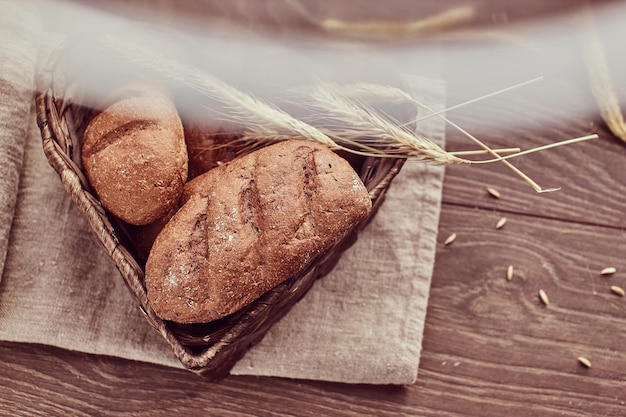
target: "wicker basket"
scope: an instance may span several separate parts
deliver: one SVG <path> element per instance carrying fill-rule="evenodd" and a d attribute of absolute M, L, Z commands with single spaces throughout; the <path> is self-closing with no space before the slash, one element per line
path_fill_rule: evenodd
<path fill-rule="evenodd" d="M 155 315 L 148 301 L 144 284 L 144 264 L 128 241 L 124 225 L 105 210 L 92 190 L 85 176 L 81 171 L 80 156 L 81 137 L 87 122 L 94 113 L 93 109 L 78 104 L 77 96 L 80 90 L 80 81 L 71 79 L 61 62 L 63 58 L 63 49 L 53 52 L 47 65 L 40 75 L 36 100 L 37 121 L 41 132 L 44 151 L 50 163 L 59 175 L 64 187 L 87 220 L 105 251 L 116 265 L 149 324 L 166 340 L 184 367 L 215 382 L 228 375 L 231 368 L 253 344 L 259 341 L 273 324 L 283 317 L 298 300 L 305 295 L 315 281 L 329 272 L 346 249 L 356 241 L 358 233 L 376 213 L 391 182 L 403 165 L 405 159 L 387 158 L 359 158 L 354 165 L 370 193 L 374 208 L 369 217 L 332 248 L 315 259 L 304 271 L 272 289 L 255 302 L 236 313 L 212 323 L 192 325 L 183 325 L 164 321 Z"/>

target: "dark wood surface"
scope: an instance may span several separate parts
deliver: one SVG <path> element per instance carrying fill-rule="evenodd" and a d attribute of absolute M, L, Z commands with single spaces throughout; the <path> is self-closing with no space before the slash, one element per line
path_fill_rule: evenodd
<path fill-rule="evenodd" d="M 36 345 L 0 343 L 0 415 L 15 416 L 173 415 L 266 416 L 526 416 L 626 416 L 626 299 L 610 292 L 611 284 L 626 288 L 626 145 L 611 135 L 595 112 L 568 116 L 561 103 L 593 103 L 581 64 L 576 82 L 562 82 L 547 97 L 538 86 L 454 112 L 455 122 L 472 121 L 473 133 L 493 146 L 532 146 L 596 132 L 601 139 L 522 158 L 514 163 L 542 185 L 563 187 L 557 193 L 537 194 L 502 165 L 448 167 L 445 177 L 439 239 L 417 383 L 409 386 L 353 385 L 259 377 L 232 377 L 213 385 L 186 371 L 114 358 L 89 355 Z M 468 81 L 456 73 L 450 75 L 448 88 L 452 103 L 466 97 L 454 97 Z M 469 142 L 452 128 L 447 131 L 449 149 L 468 148 Z M 501 127 L 510 119 L 529 121 L 513 132 L 502 133 Z M 486 192 L 487 185 L 500 190 L 501 198 L 495 199 Z M 615 275 L 603 276 L 599 272 L 610 265 L 617 268 Z M 543 288 L 551 302 L 546 307 L 537 296 Z M 453 232 L 459 237 L 447 247 L 442 241 Z M 578 362 L 578 356 L 588 357 L 592 365 L 589 369 Z M 494 227 L 502 215 L 509 220 L 501 230 Z M 508 265 L 515 266 L 512 281 L 505 279 Z M 451 59 L 448 69 L 459 65 Z"/>

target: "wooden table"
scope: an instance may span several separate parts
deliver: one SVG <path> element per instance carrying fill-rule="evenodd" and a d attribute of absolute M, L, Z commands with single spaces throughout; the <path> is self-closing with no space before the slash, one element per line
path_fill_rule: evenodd
<path fill-rule="evenodd" d="M 550 94 L 540 84 L 454 111 L 455 122 L 472 124 L 472 132 L 493 147 L 521 146 L 525 148 L 597 132 L 601 139 L 543 152 L 516 160 L 516 165 L 543 186 L 562 186 L 558 193 L 538 194 L 501 164 L 448 167 L 445 176 L 439 242 L 427 316 L 418 381 L 412 386 L 368 386 L 255 377 L 232 377 L 213 385 L 186 371 L 106 357 L 95 356 L 36 345 L 0 343 L 0 414 L 14 416 L 181 415 L 407 416 L 621 416 L 626 414 L 626 299 L 611 292 L 612 284 L 626 289 L 626 145 L 609 133 L 596 112 L 577 112 L 580 103 L 593 103 L 582 64 L 571 68 L 579 77 L 549 82 Z M 448 88 L 451 104 L 470 97 L 471 73 L 450 70 L 464 63 L 448 58 Z M 469 148 L 467 139 L 451 127 L 447 133 L 448 149 Z M 494 198 L 485 191 L 487 186 L 500 190 L 501 198 Z M 601 269 L 612 266 L 618 269 L 614 275 L 600 275 Z M 452 233 L 458 234 L 455 242 L 444 246 L 443 241 Z M 516 121 L 524 122 L 509 132 L 501 128 Z M 509 219 L 504 227 L 496 230 L 495 223 L 502 217 Z M 549 298 L 548 306 L 537 295 L 541 288 Z M 584 367 L 577 358 L 587 357 L 592 367 Z M 508 265 L 513 265 L 513 279 L 506 279 Z M 480 117 L 481 123 L 470 123 Z"/>

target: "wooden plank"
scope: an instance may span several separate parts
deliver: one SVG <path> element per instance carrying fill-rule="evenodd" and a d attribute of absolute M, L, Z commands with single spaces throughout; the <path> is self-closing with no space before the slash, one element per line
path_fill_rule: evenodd
<path fill-rule="evenodd" d="M 504 228 L 497 230 L 493 226 L 500 213 L 487 210 L 469 210 L 448 205 L 443 212 L 441 223 L 442 238 L 455 231 L 458 240 L 438 252 L 424 338 L 424 353 L 416 388 L 422 404 L 444 411 L 462 412 L 460 405 L 464 405 L 465 415 L 493 416 L 506 414 L 520 416 L 543 415 L 622 415 L 626 401 L 626 335 L 623 331 L 626 314 L 626 300 L 611 293 L 610 285 L 626 285 L 626 262 L 623 258 L 626 236 L 625 230 L 573 224 L 569 222 L 512 215 Z M 600 276 L 601 269 L 610 265 L 616 266 L 619 272 L 612 276 Z M 551 300 L 547 307 L 539 300 L 538 290 L 543 288 Z M 580 356 L 588 357 L 593 365 L 586 369 L 576 359 Z M 507 265 L 514 265 L 515 275 L 510 282 L 506 278 Z M 439 390 L 436 401 L 429 395 Z"/>
<path fill-rule="evenodd" d="M 40 346 L 0 343 L 0 357 L 4 358 L 0 366 L 0 415 L 21 416 L 54 416 L 61 415 L 82 416 L 105 415 L 131 415 L 170 416 L 179 413 L 190 415 L 248 416 L 253 415 L 292 415 L 316 417 L 321 415 L 348 416 L 378 415 L 399 416 L 411 414 L 411 407 L 404 404 L 407 391 L 402 387 L 384 387 L 289 380 L 276 378 L 231 377 L 219 384 L 211 384 L 186 371 L 114 358 L 100 357 Z"/>

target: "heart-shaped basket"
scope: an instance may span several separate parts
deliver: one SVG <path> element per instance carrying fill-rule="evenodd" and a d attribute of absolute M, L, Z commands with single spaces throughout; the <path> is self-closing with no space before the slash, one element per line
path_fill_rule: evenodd
<path fill-rule="evenodd" d="M 355 242 L 360 231 L 376 213 L 393 179 L 403 166 L 405 159 L 395 158 L 358 157 L 350 160 L 368 190 L 373 204 L 372 213 L 337 244 L 311 262 L 306 269 L 270 290 L 256 301 L 236 313 L 214 322 L 204 324 L 182 325 L 161 320 L 153 311 L 147 298 L 144 283 L 144 262 L 129 240 L 125 225 L 104 209 L 81 169 L 80 152 L 83 132 L 89 120 L 98 111 L 82 104 L 79 99 L 81 88 L 80 81 L 68 76 L 67 66 L 63 64 L 63 47 L 53 52 L 48 63 L 39 76 L 36 102 L 37 122 L 42 134 L 43 148 L 48 160 L 59 176 L 67 192 L 88 221 L 99 242 L 120 271 L 122 277 L 135 298 L 148 323 L 166 340 L 184 367 L 215 382 L 228 375 L 233 366 L 251 346 L 261 339 L 272 325 L 283 317 L 298 300 L 306 294 L 316 280 L 329 272 L 345 250 Z"/>

